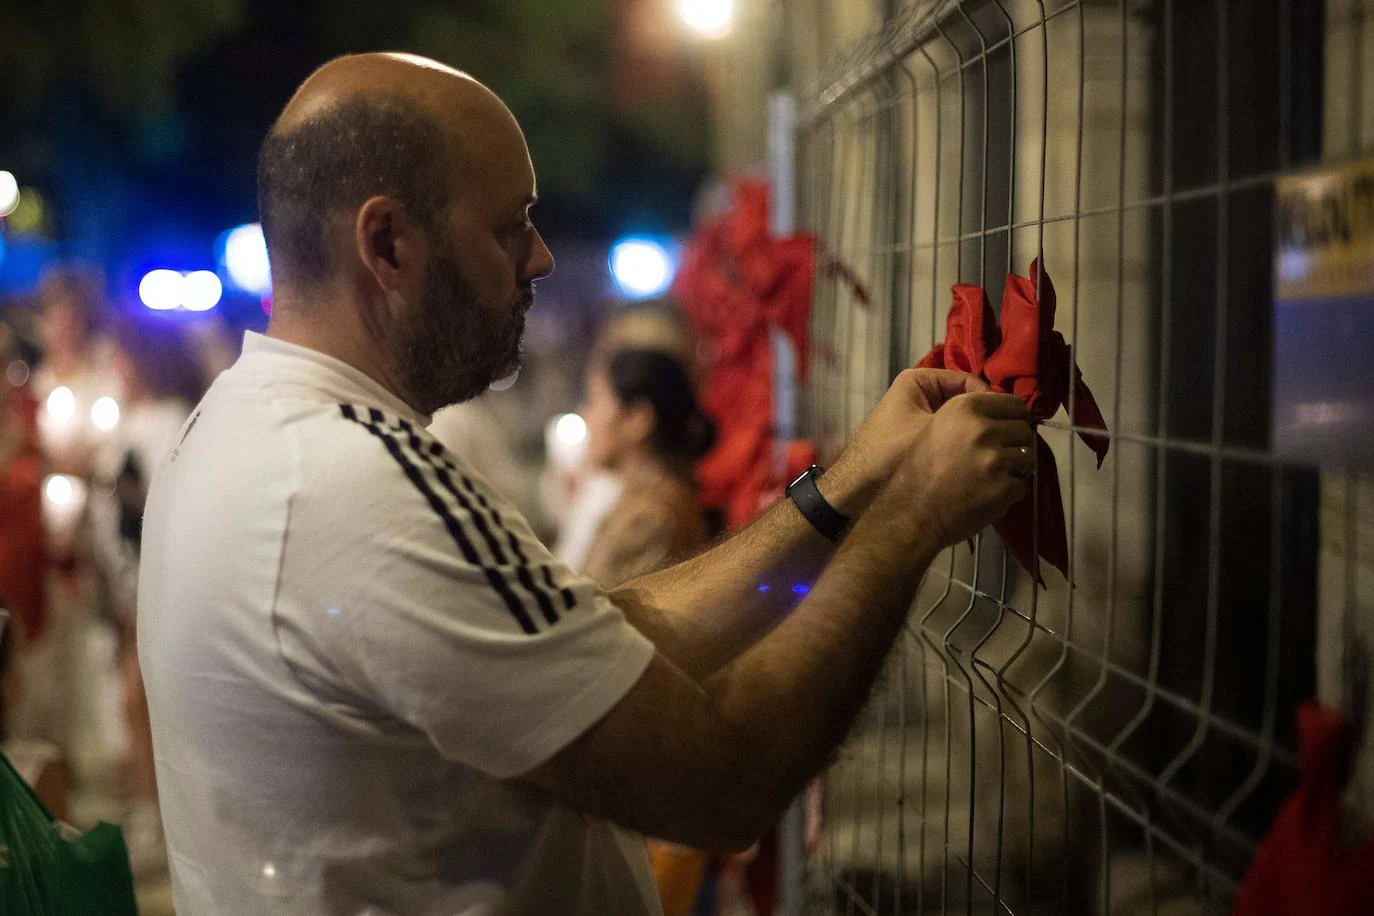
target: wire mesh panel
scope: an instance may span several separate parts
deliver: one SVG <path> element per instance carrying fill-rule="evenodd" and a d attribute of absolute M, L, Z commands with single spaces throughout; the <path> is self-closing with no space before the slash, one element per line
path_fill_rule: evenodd
<path fill-rule="evenodd" d="M 814 350 L 809 394 L 816 437 L 832 454 L 900 372 L 942 340 L 953 283 L 982 285 L 996 310 L 1007 273 L 1026 275 L 1037 258 L 1058 291 L 1057 323 L 1108 421 L 1111 450 L 1100 468 L 1067 419 L 1073 407 L 1039 427 L 1059 466 L 1070 551 L 1067 577 L 1047 567 L 1038 589 L 993 533 L 942 555 L 929 570 L 878 691 L 821 787 L 820 829 L 807 861 L 809 907 L 816 913 L 1224 913 L 1266 827 L 1296 778 L 1294 710 L 1317 689 L 1318 625 L 1355 630 L 1371 606 L 1370 485 L 1338 468 L 1285 467 L 1271 452 L 1273 194 L 1276 177 L 1305 164 L 1353 157 L 1370 142 L 1367 6 L 1290 0 L 936 0 L 908 5 L 799 2 L 787 4 L 790 61 L 804 92 L 799 134 L 798 211 L 823 248 L 813 310 Z M 1337 660 L 1327 664 L 1337 702 L 1348 674 Z"/>

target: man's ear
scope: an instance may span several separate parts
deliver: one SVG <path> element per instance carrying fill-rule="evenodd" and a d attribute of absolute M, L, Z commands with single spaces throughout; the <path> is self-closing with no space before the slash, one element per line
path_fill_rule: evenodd
<path fill-rule="evenodd" d="M 418 227 L 396 200 L 386 196 L 374 196 L 365 201 L 357 212 L 354 228 L 354 243 L 357 256 L 364 269 L 372 275 L 383 292 L 389 294 L 400 292 L 418 279 L 423 246 Z"/>

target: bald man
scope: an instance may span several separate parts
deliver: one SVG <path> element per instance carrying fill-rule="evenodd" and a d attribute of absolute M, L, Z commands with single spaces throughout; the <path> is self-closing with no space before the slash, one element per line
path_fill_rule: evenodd
<path fill-rule="evenodd" d="M 659 912 L 644 853 L 644 835 L 718 851 L 746 848 L 825 761 L 849 728 L 902 624 L 921 576 L 939 549 L 972 535 L 1023 495 L 1032 438 L 1022 404 L 956 372 L 904 372 L 828 473 L 811 472 L 754 525 L 708 552 L 606 594 L 553 559 L 509 502 L 425 432 L 431 412 L 474 396 L 518 365 L 523 318 L 554 261 L 530 219 L 536 180 L 520 128 L 499 99 L 468 76 L 422 58 L 373 54 L 337 59 L 307 79 L 264 141 L 259 164 L 260 211 L 272 261 L 274 310 L 267 336 L 247 335 L 242 358 L 213 385 L 153 478 L 143 537 L 138 631 L 176 901 L 181 914 L 638 914 Z"/>

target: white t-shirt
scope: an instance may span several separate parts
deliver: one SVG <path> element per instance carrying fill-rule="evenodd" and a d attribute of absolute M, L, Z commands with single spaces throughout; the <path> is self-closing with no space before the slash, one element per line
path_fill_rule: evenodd
<path fill-rule="evenodd" d="M 468 467 L 520 510 L 528 522 L 540 508 L 532 492 L 531 477 L 511 446 L 510 433 L 487 400 L 486 394 L 466 402 L 446 408 L 435 414 L 428 428 L 431 435 Z"/>
<path fill-rule="evenodd" d="M 655 649 L 592 584 L 553 558 L 510 505 L 426 434 L 423 418 L 363 374 L 320 353 L 250 334 L 242 358 L 217 380 L 154 475 L 144 523 L 139 601 L 139 650 L 151 712 L 159 788 L 178 912 L 186 914 L 653 914 L 660 910 L 641 839 L 511 779 L 546 761 L 609 711 L 642 675 Z"/>

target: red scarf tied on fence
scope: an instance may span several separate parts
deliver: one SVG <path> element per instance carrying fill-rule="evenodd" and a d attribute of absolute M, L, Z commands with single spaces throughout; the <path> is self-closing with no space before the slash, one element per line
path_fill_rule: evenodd
<path fill-rule="evenodd" d="M 999 327 L 982 288 L 964 284 L 954 286 L 945 340 L 921 360 L 917 366 L 955 369 L 985 378 L 995 391 L 1013 394 L 1025 401 L 1034 420 L 1047 420 L 1068 402 L 1072 385 L 1072 423 L 1085 443 L 1095 452 L 1099 469 L 1110 447 L 1107 437 L 1084 432 L 1093 428 L 1106 432 L 1105 421 L 1062 335 L 1054 329 L 1056 294 L 1047 272 L 1041 277 L 1038 260 L 1031 263 L 1029 278 L 1009 274 L 1004 291 Z M 1068 555 L 1066 524 L 1056 463 L 1050 447 L 1037 435 L 1038 488 L 1010 509 L 993 527 L 1019 562 L 1041 586 L 1045 585 L 1036 563 L 1036 545 L 1041 558 L 1067 576 Z"/>
<path fill-rule="evenodd" d="M 774 467 L 772 329 L 784 330 L 796 350 L 798 372 L 804 380 L 808 362 L 808 332 L 815 246 L 811 235 L 774 236 L 769 227 L 769 184 L 741 178 L 733 183 L 731 209 L 701 226 L 686 247 L 673 289 L 710 357 L 701 403 L 717 424 L 716 447 L 696 466 L 701 498 L 707 506 L 723 509 L 728 528 L 741 526 L 756 516 L 791 477 L 776 478 Z M 801 445 L 786 450 L 786 470 L 798 475 L 811 453 Z"/>
<path fill-rule="evenodd" d="M 1298 710 L 1299 770 L 1298 786 L 1280 810 L 1254 859 L 1236 898 L 1232 916 L 1355 916 L 1374 912 L 1374 839 L 1345 836 L 1342 796 L 1346 786 L 1355 740 L 1352 725 L 1337 711 L 1309 702 Z"/>

